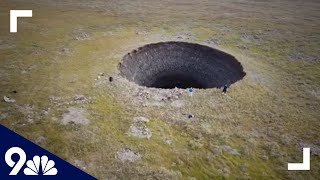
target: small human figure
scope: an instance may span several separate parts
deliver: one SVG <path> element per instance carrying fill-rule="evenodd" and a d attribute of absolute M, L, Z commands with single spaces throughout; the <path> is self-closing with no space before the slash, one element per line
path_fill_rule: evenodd
<path fill-rule="evenodd" d="M 227 92 L 228 87 L 229 88 L 228 84 L 225 84 L 223 87 L 222 95 L 223 93 L 225 95 Z"/>
<path fill-rule="evenodd" d="M 193 96 L 193 88 L 191 87 L 189 88 L 188 89 L 189 96 Z"/>
<path fill-rule="evenodd" d="M 109 82 L 113 82 L 113 77 L 109 77 Z"/>

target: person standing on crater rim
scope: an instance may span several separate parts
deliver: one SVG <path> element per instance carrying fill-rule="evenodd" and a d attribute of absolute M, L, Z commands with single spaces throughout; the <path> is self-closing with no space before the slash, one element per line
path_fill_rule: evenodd
<path fill-rule="evenodd" d="M 229 87 L 227 83 L 223 86 L 222 94 L 226 95 L 225 94 L 227 93 L 227 90 Z"/>
<path fill-rule="evenodd" d="M 188 89 L 189 96 L 193 96 L 193 88 L 191 87 L 189 88 Z"/>

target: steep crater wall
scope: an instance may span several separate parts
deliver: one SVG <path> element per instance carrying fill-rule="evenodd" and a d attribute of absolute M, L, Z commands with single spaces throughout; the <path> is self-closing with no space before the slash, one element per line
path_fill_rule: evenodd
<path fill-rule="evenodd" d="M 170 89 L 175 87 L 182 88 L 194 87 L 195 88 L 218 88 L 226 84 L 232 84 L 242 79 L 246 75 L 241 64 L 231 55 L 210 47 L 197 44 L 182 42 L 163 42 L 159 43 L 146 45 L 125 55 L 122 61 L 119 65 L 120 74 L 129 80 L 134 82 L 139 85 L 149 87 Z"/>

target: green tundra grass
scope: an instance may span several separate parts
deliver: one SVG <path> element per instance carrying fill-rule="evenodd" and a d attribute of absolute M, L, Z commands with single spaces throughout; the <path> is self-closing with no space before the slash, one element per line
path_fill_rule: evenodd
<path fill-rule="evenodd" d="M 0 123 L 11 129 L 99 179 L 318 179 L 320 175 L 320 12 L 320 2 L 313 0 L 300 1 L 296 0 L 219 0 L 215 1 L 167 0 L 160 1 L 100 0 L 67 0 L 63 1 L 45 0 L 1 0 L 0 8 L 0 96 L 10 96 L 17 101 L 13 103 L 0 102 Z M 178 101 L 157 101 L 154 97 L 165 90 L 145 89 L 127 81 L 118 75 L 118 64 L 125 54 L 143 45 L 163 41 L 184 41 L 207 45 L 234 55 L 242 65 L 247 74 L 244 79 L 232 85 L 229 92 L 226 96 L 221 95 L 221 89 L 208 89 L 196 90 L 193 97 L 189 97 L 184 89 Z M 151 121 L 144 125 L 152 132 L 152 137 L 148 139 L 136 138 L 128 135 L 128 130 L 133 123 L 133 117 L 144 116 Z M 287 171 L 287 162 L 302 162 L 302 146 L 311 146 L 311 171 Z M 11 9 L 33 9 L 33 18 L 18 18 L 18 33 L 9 33 L 9 13 Z M 89 123 L 63 123 L 64 116 L 72 108 L 81 109 Z M 126 147 L 140 155 L 140 159 L 133 162 L 124 162 L 117 158 L 117 153 Z M 152 98 L 142 98 L 135 95 L 141 91 L 147 91 Z M 112 75 L 116 80 L 111 84 L 105 79 Z M 192 114 L 196 117 L 190 120 L 184 114 Z"/>

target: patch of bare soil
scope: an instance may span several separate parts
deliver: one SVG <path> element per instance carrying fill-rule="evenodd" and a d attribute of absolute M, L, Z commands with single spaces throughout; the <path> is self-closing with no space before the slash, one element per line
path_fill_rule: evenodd
<path fill-rule="evenodd" d="M 89 124 L 89 121 L 86 116 L 87 116 L 86 111 L 83 109 L 72 107 L 71 106 L 65 114 L 63 114 L 62 124 L 66 125 L 67 124 L 71 123 L 85 125 Z"/>

